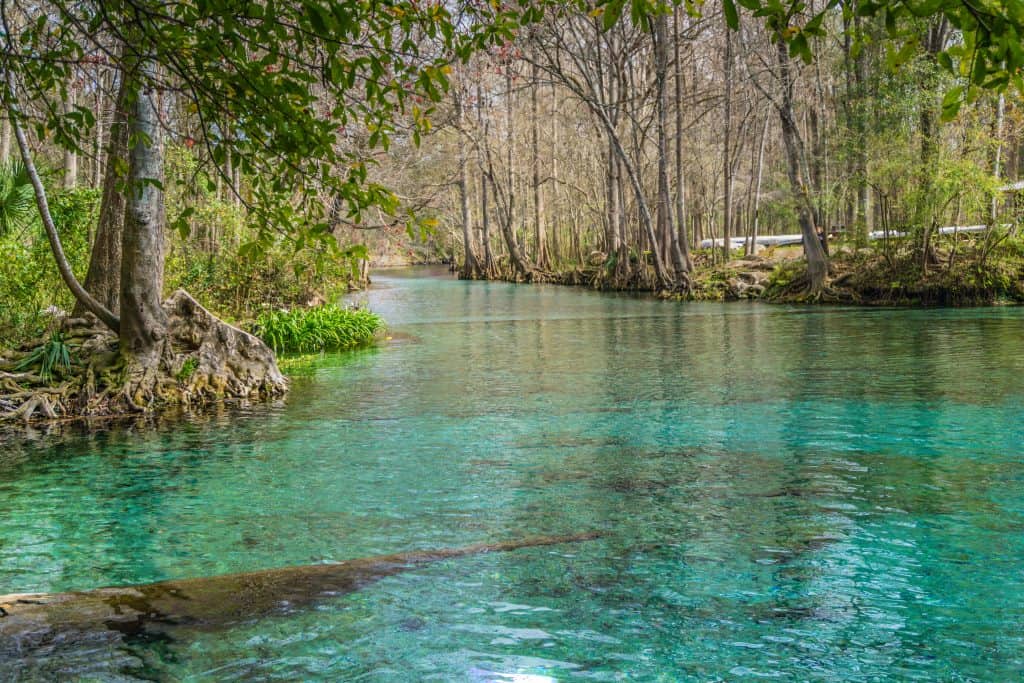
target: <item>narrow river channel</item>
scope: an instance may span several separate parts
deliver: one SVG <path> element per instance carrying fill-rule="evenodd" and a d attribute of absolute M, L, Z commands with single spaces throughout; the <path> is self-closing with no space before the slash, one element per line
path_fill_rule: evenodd
<path fill-rule="evenodd" d="M 1024 308 L 907 310 L 671 303 L 571 288 L 456 281 L 439 271 L 412 269 L 378 273 L 373 290 L 356 296 L 387 320 L 393 339 L 371 349 L 327 357 L 298 372 L 286 402 L 162 425 L 12 438 L 0 443 L 0 593 L 80 590 L 551 535 L 599 532 L 596 540 L 457 557 L 389 576 L 352 593 L 213 630 L 182 627 L 106 641 L 50 644 L 0 661 L 0 679 L 485 681 L 622 680 L 1019 680 L 1024 674 Z"/>

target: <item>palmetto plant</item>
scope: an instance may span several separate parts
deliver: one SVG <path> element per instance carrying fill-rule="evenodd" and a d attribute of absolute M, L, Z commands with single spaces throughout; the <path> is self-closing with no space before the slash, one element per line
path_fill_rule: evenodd
<path fill-rule="evenodd" d="M 25 166 L 19 161 L 12 161 L 0 164 L 0 236 L 3 236 L 21 227 L 31 219 L 35 212 L 34 193 Z"/>
<path fill-rule="evenodd" d="M 16 370 L 26 370 L 34 366 L 38 367 L 40 378 L 48 382 L 52 377 L 55 369 L 65 370 L 70 367 L 71 363 L 70 349 L 61 333 L 54 331 L 46 342 L 37 347 L 16 366 Z"/>

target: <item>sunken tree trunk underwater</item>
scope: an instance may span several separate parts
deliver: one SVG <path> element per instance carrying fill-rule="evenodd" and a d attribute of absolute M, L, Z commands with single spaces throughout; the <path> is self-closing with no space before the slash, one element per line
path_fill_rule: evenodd
<path fill-rule="evenodd" d="M 599 533 L 588 532 L 562 536 L 542 536 L 453 548 L 414 551 L 334 563 L 297 566 L 217 576 L 172 580 L 148 584 L 63 593 L 0 595 L 0 660 L 7 656 L 22 657 L 31 652 L 62 645 L 116 641 L 126 635 L 156 635 L 179 627 L 209 630 L 283 613 L 357 591 L 386 577 L 444 560 L 481 554 L 586 541 L 601 537 Z"/>

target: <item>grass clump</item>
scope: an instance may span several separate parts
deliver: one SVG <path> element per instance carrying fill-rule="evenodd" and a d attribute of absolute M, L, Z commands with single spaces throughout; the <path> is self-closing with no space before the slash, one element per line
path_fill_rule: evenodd
<path fill-rule="evenodd" d="M 368 310 L 344 308 L 334 304 L 327 304 L 316 307 L 263 312 L 256 320 L 253 331 L 259 337 L 277 353 L 313 353 L 351 348 L 369 343 L 384 326 L 382 319 Z"/>

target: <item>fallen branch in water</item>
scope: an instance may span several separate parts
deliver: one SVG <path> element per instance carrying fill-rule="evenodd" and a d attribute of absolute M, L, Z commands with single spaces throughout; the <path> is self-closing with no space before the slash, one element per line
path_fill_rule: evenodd
<path fill-rule="evenodd" d="M 352 593 L 383 578 L 441 560 L 472 555 L 584 541 L 600 537 L 597 532 L 570 535 L 532 537 L 519 540 L 471 545 L 460 548 L 414 551 L 327 564 L 307 565 L 216 576 L 163 581 L 149 584 L 60 593 L 16 594 L 0 596 L 0 656 L 19 656 L 31 651 L 57 644 L 102 640 L 162 631 L 168 627 L 181 626 L 203 629 L 221 628 L 267 615 L 285 613 L 328 598 Z"/>

